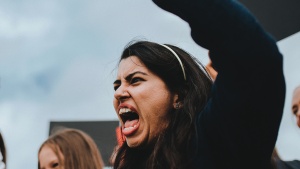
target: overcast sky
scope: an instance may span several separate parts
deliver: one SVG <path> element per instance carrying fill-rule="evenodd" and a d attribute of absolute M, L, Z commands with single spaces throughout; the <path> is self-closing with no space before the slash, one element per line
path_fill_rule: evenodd
<path fill-rule="evenodd" d="M 8 169 L 33 169 L 37 167 L 37 152 L 40 145 L 48 136 L 49 124 L 51 120 L 64 120 L 68 121 L 75 120 L 117 120 L 112 104 L 113 92 L 112 83 L 115 77 L 117 60 L 125 45 L 133 39 L 145 39 L 161 43 L 169 43 L 183 48 L 195 56 L 205 64 L 207 60 L 207 51 L 196 45 L 190 37 L 188 25 L 175 16 L 161 10 L 149 0 L 90 0 L 86 1 L 72 0 L 61 1 L 57 0 L 45 1 L 13 1 L 5 0 L 0 2 L 0 130 L 4 137 L 8 152 Z M 300 131 L 296 126 L 295 120 L 291 115 L 290 106 L 292 89 L 300 82 L 300 59 L 299 54 L 300 32 L 278 42 L 281 52 L 285 55 L 284 64 L 287 86 L 287 93 L 286 106 L 277 144 L 281 156 L 285 159 L 300 159 Z"/>

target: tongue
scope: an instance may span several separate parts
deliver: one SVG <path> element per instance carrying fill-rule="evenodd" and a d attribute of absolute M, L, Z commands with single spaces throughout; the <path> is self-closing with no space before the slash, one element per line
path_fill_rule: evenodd
<path fill-rule="evenodd" d="M 139 120 L 137 119 L 133 120 L 127 120 L 124 125 L 124 127 L 122 131 L 124 135 L 125 136 L 129 136 L 133 134 L 138 128 L 139 124 L 138 126 L 139 122 L 138 124 Z"/>
<path fill-rule="evenodd" d="M 131 127 L 135 127 L 133 126 L 136 125 L 138 123 L 138 119 L 134 119 L 136 120 L 130 120 L 132 121 L 128 120 L 126 121 L 125 124 L 125 128 Z"/>

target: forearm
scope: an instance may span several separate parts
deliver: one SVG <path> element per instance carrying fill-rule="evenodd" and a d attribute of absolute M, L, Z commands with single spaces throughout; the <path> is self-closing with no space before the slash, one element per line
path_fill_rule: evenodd
<path fill-rule="evenodd" d="M 222 71 L 224 69 L 231 69 L 234 62 L 237 69 L 241 67 L 241 71 L 246 68 L 250 68 L 253 64 L 264 66 L 269 66 L 265 64 L 271 63 L 269 59 L 273 59 L 272 64 L 281 62 L 281 56 L 277 48 L 276 43 L 269 35 L 265 33 L 254 17 L 242 6 L 234 1 L 228 0 L 154 0 L 155 3 L 162 8 L 180 17 L 184 20 L 188 22 L 191 28 L 191 34 L 196 43 L 205 48 L 209 49 L 211 52 L 211 58 L 218 71 Z"/>

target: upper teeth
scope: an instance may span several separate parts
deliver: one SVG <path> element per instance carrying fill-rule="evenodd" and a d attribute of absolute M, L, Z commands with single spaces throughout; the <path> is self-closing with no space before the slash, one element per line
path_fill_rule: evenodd
<path fill-rule="evenodd" d="M 132 112 L 132 110 L 128 108 L 122 108 L 119 110 L 119 114 L 128 113 L 128 112 Z"/>

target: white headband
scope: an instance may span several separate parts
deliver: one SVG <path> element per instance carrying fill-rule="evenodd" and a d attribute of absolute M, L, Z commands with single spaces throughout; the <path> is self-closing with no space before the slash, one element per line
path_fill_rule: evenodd
<path fill-rule="evenodd" d="M 175 52 L 169 47 L 163 44 L 158 44 L 164 47 L 170 51 L 172 54 L 173 52 L 173 54 L 177 59 L 181 66 L 184 78 L 184 80 L 186 80 L 186 76 L 183 64 L 182 64 L 181 60 L 177 54 L 175 53 L 177 52 Z"/>

